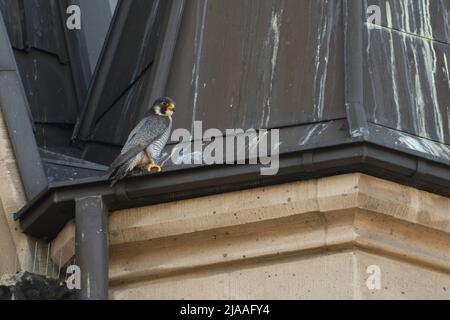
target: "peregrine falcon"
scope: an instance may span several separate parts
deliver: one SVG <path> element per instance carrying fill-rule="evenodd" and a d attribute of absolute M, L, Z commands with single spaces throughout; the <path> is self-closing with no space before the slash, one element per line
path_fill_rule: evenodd
<path fill-rule="evenodd" d="M 147 111 L 144 119 L 140 121 L 138 125 L 131 132 L 120 154 L 111 165 L 106 175 L 112 180 L 111 186 L 113 186 L 121 179 L 125 177 L 136 168 L 141 169 L 147 168 L 150 173 L 154 168 L 160 173 L 161 167 L 155 163 L 155 159 L 157 159 L 168 140 L 171 132 L 172 122 L 172 116 L 175 110 L 175 103 L 171 98 L 165 97 L 158 98 L 151 108 Z"/>

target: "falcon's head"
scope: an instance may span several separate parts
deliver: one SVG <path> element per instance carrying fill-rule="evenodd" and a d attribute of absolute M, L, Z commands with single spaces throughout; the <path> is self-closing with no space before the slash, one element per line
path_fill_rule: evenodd
<path fill-rule="evenodd" d="M 175 111 L 175 103 L 171 98 L 167 97 L 161 97 L 156 100 L 153 105 L 151 109 L 154 113 L 158 115 L 163 116 L 171 117 Z"/>

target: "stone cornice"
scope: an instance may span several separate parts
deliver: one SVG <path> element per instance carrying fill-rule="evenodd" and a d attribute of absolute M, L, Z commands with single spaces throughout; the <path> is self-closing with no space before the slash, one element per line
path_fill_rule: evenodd
<path fill-rule="evenodd" d="M 308 254 L 318 252 L 356 248 L 409 261 L 441 272 L 450 273 L 450 199 L 406 186 L 362 174 L 356 173 L 228 193 L 114 212 L 110 218 L 110 278 L 113 284 L 180 273 L 193 269 L 222 264 L 247 263 L 283 256 Z M 70 222 L 53 242 L 52 256 L 54 261 L 65 263 L 74 255 L 74 225 Z"/>

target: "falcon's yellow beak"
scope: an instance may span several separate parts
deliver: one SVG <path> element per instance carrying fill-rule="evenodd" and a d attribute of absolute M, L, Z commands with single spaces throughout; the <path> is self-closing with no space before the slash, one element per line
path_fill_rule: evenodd
<path fill-rule="evenodd" d="M 170 103 L 168 107 L 167 106 L 168 110 L 173 111 L 175 109 L 175 105 L 172 103 Z"/>

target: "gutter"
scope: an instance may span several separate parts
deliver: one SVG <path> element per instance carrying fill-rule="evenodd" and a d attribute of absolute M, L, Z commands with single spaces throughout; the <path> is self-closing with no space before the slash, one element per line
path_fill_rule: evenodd
<path fill-rule="evenodd" d="M 68 183 L 52 185 L 13 216 L 16 220 L 20 220 L 21 231 L 33 237 L 49 240 L 54 239 L 67 223 L 76 216 L 76 203 L 81 199 L 99 196 L 109 212 L 204 196 L 302 180 L 348 173 L 360 172 L 397 182 L 445 196 L 450 197 L 450 166 L 402 152 L 395 152 L 391 149 L 367 142 L 356 142 L 334 147 L 329 147 L 312 150 L 288 152 L 280 155 L 280 170 L 276 176 L 260 176 L 260 165 L 239 165 L 201 166 L 143 176 L 129 178 L 121 181 L 112 188 L 109 181 L 104 178 L 89 179 Z"/>

